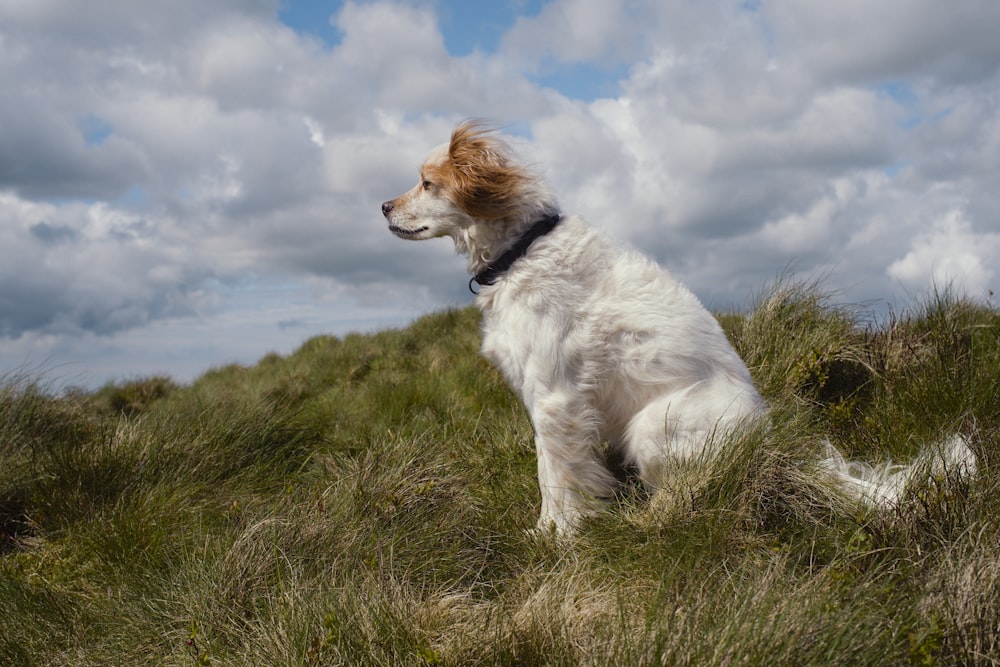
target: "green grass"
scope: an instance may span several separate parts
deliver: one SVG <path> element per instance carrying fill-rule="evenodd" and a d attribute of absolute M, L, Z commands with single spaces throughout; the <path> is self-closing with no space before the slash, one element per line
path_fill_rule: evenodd
<path fill-rule="evenodd" d="M 531 428 L 523 409 L 495 370 L 477 354 L 479 314 L 470 309 L 433 314 L 400 331 L 312 339 L 288 357 L 269 355 L 251 368 L 233 366 L 212 370 L 188 387 L 158 376 L 84 392 L 54 393 L 38 378 L 7 376 L 0 388 L 0 665 L 977 665 L 1000 661 L 1000 313 L 942 292 L 876 325 L 863 323 L 859 311 L 833 306 L 815 285 L 783 281 L 763 295 L 751 313 L 719 316 L 773 409 L 772 423 L 731 441 L 728 455 L 701 465 L 677 465 L 661 492 L 626 494 L 568 541 L 531 536 L 539 504 Z M 920 446 L 957 431 L 969 435 L 981 467 L 971 484 L 945 475 L 930 480 L 889 513 L 868 512 L 827 487 L 811 468 L 825 435 L 849 455 L 873 462 L 912 457 Z"/>

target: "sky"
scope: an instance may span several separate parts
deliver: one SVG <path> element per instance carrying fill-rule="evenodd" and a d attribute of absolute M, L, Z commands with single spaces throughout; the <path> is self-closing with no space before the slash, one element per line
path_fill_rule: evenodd
<path fill-rule="evenodd" d="M 40 373 L 51 383 L 86 387 L 162 374 L 187 383 L 211 368 L 292 352 L 311 336 L 400 327 L 422 314 L 472 303 L 464 263 L 446 238 L 414 244 L 390 235 L 378 207 L 414 185 L 421 160 L 464 118 L 487 118 L 503 129 L 520 157 L 543 173 L 567 212 L 578 213 L 621 243 L 653 256 L 715 311 L 746 310 L 780 274 L 819 279 L 837 302 L 903 310 L 937 284 L 990 304 L 1000 283 L 1000 4 L 994 0 L 842 0 L 836 3 L 807 0 L 348 0 L 0 0 L 0 377 Z"/>

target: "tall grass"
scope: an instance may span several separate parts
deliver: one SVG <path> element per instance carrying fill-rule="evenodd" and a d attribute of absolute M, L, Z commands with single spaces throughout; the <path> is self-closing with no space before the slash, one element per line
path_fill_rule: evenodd
<path fill-rule="evenodd" d="M 531 535 L 539 503 L 530 422 L 495 370 L 478 355 L 478 315 L 473 309 L 441 312 L 396 332 L 311 339 L 290 356 L 268 355 L 255 366 L 215 368 L 188 387 L 158 377 L 57 395 L 35 378 L 8 376 L 0 389 L 0 665 L 986 665 L 1000 661 L 1000 488 L 996 473 L 1000 432 L 1000 313 L 943 291 L 875 325 L 826 299 L 817 285 L 780 281 L 747 314 L 719 316 L 773 409 L 771 423 L 729 441 L 726 457 L 675 467 L 664 488 L 650 496 L 632 488 L 569 541 Z M 812 468 L 824 437 L 855 457 L 874 462 L 911 457 L 921 446 L 955 432 L 968 435 L 979 459 L 979 475 L 971 482 L 946 474 L 931 478 L 888 513 L 867 511 L 826 486 Z"/>

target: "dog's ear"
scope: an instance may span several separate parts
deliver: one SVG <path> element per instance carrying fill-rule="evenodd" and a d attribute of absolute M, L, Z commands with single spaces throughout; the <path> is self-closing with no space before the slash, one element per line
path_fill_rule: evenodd
<path fill-rule="evenodd" d="M 522 191 L 533 179 L 524 169 L 514 163 L 506 147 L 497 136 L 493 128 L 480 121 L 465 121 L 453 131 L 449 147 L 449 165 L 451 169 L 452 190 L 457 204 L 472 217 L 487 220 L 496 220 L 511 217 L 519 211 Z"/>

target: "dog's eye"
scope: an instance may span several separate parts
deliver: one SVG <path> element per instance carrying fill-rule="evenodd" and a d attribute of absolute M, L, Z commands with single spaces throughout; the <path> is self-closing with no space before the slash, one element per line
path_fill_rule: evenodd
<path fill-rule="evenodd" d="M 428 180 L 423 180 L 422 182 L 422 186 L 423 190 L 428 191 L 432 188 L 432 183 Z"/>

